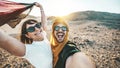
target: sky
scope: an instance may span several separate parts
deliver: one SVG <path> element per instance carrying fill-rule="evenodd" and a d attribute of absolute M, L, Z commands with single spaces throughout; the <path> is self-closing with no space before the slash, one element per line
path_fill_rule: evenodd
<path fill-rule="evenodd" d="M 42 4 L 43 7 L 46 15 L 49 16 L 62 16 L 67 15 L 74 12 L 81 11 L 89 11 L 87 10 L 96 11 L 108 12 L 115 13 L 119 13 L 120 15 L 120 0 L 8 0 L 11 1 L 28 3 L 39 2 L 41 4 Z M 29 14 L 36 16 L 40 15 L 39 12 L 39 8 L 36 8 L 35 6 L 34 10 Z"/>

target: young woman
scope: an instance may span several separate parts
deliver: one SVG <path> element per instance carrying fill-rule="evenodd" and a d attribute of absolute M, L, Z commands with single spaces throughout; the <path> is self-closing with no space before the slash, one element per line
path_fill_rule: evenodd
<path fill-rule="evenodd" d="M 45 32 L 47 28 L 46 29 L 47 24 L 46 26 L 46 20 L 43 8 L 42 7 L 39 3 L 35 3 L 36 6 L 40 8 L 41 12 L 41 23 L 35 20 L 31 19 L 28 20 L 24 22 L 22 27 L 21 34 L 21 41 L 25 44 L 26 48 L 26 50 L 24 58 L 25 58 L 29 61 L 31 61 L 29 62 L 35 66 L 35 68 L 52 68 L 52 57 L 53 59 L 52 54 L 51 47 L 49 42 L 46 36 L 47 33 Z"/>
<path fill-rule="evenodd" d="M 41 23 L 38 22 L 38 21 L 31 19 L 28 20 L 24 22 L 21 30 L 21 42 L 16 39 L 13 38 L 9 36 L 4 34 L 5 33 L 0 32 L 0 47 L 7 50 L 8 51 L 12 54 L 18 56 L 22 56 L 28 60 L 34 67 L 35 65 L 35 68 L 53 68 L 52 65 L 53 65 L 52 62 L 52 53 L 50 44 L 46 36 L 47 33 L 45 32 L 47 29 L 46 20 L 43 8 L 39 3 L 35 3 L 36 6 L 40 8 L 41 12 Z M 21 43 L 22 42 L 24 43 Z"/>

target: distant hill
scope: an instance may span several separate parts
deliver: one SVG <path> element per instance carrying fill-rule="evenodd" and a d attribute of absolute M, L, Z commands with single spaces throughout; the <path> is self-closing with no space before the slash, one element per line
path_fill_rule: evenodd
<path fill-rule="evenodd" d="M 75 12 L 70 14 L 64 17 L 68 20 L 74 21 L 79 20 L 113 20 L 120 21 L 120 14 L 112 13 L 105 12 L 91 11 L 85 11 L 81 12 Z"/>

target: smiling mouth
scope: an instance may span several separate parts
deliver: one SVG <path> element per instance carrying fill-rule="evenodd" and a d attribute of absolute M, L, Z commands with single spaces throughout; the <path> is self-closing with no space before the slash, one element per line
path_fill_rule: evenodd
<path fill-rule="evenodd" d="M 64 36 L 62 35 L 58 35 L 58 38 L 62 38 Z"/>
<path fill-rule="evenodd" d="M 40 32 L 33 34 L 37 36 L 41 34 L 41 32 Z"/>
<path fill-rule="evenodd" d="M 58 38 L 63 38 L 64 34 L 65 33 L 59 33 L 57 34 Z"/>

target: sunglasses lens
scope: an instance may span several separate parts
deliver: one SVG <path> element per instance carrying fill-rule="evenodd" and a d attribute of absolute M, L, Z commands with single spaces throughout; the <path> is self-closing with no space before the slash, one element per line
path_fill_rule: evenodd
<path fill-rule="evenodd" d="M 27 32 L 34 32 L 35 30 L 35 28 L 33 27 L 29 27 L 27 30 Z"/>
<path fill-rule="evenodd" d="M 67 27 L 66 26 L 58 27 L 60 26 L 55 26 L 54 30 L 58 31 L 60 29 L 64 30 L 62 31 L 67 31 Z"/>
<path fill-rule="evenodd" d="M 35 27 L 40 28 L 41 28 L 41 24 L 36 24 L 36 25 L 28 28 L 27 31 L 28 32 L 34 32 L 35 31 Z"/>
<path fill-rule="evenodd" d="M 54 30 L 58 31 L 60 27 L 59 26 L 55 26 Z"/>
<path fill-rule="evenodd" d="M 65 26 L 63 26 L 61 27 L 63 31 L 67 31 L 67 27 Z"/>
<path fill-rule="evenodd" d="M 41 24 L 36 24 L 35 27 L 40 28 L 41 26 Z"/>

